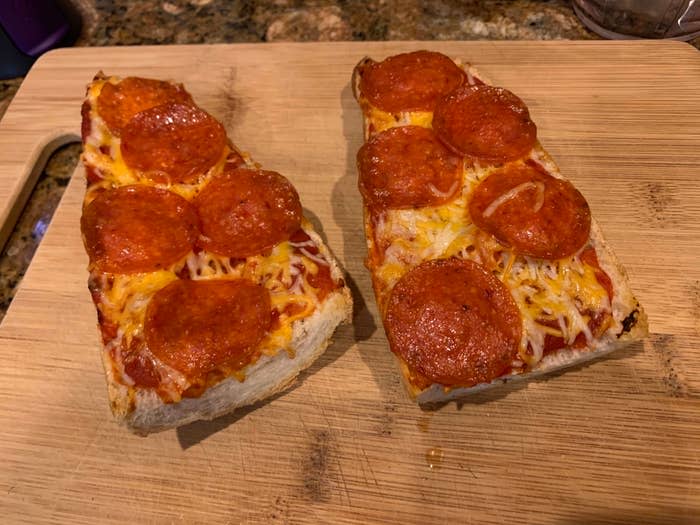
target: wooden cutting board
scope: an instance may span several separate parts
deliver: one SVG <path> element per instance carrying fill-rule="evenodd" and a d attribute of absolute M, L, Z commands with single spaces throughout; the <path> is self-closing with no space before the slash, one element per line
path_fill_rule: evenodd
<path fill-rule="evenodd" d="M 77 137 L 84 86 L 99 69 L 111 74 L 172 78 L 184 82 L 201 105 L 223 121 L 232 139 L 267 167 L 282 172 L 296 184 L 308 214 L 315 219 L 346 270 L 356 298 L 355 325 L 340 328 L 330 349 L 287 394 L 213 422 L 203 422 L 144 438 L 132 436 L 113 422 L 107 402 L 93 309 L 86 286 L 87 272 L 78 226 L 84 181 L 79 167 L 0 330 L 0 511 L 3 522 L 132 523 L 632 523 L 697 523 L 700 508 L 700 53 L 685 44 L 666 42 L 466 42 L 412 43 L 361 43 L 188 46 L 57 50 L 41 58 L 27 77 L 0 126 L 0 203 L 7 218 L 45 148 Z M 475 63 L 483 74 L 521 96 L 530 107 L 541 141 L 588 200 L 609 241 L 630 274 L 632 285 L 649 314 L 652 336 L 610 358 L 522 385 L 511 385 L 435 411 L 422 411 L 405 397 L 381 328 L 365 268 L 360 202 L 356 188 L 355 153 L 361 143 L 361 117 L 348 85 L 353 65 L 366 54 L 376 57 L 426 47 Z"/>

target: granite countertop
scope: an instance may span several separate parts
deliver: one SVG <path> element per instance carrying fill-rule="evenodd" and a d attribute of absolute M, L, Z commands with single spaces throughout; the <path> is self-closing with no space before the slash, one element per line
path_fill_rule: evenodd
<path fill-rule="evenodd" d="M 569 0 L 475 0 L 468 2 L 453 0 L 420 1 L 416 0 L 370 0 L 363 2 L 347 2 L 339 0 L 271 0 L 267 1 L 193 0 L 115 0 L 108 2 L 97 0 L 72 0 L 83 21 L 82 32 L 75 45 L 82 46 L 224 43 L 286 41 L 395 40 L 511 40 L 598 39 L 596 35 L 585 28 L 574 14 Z M 78 161 L 80 145 L 72 144 L 61 148 L 50 158 L 7 244 L 0 254 L 0 321 L 6 311 Z M 0 117 L 22 82 L 22 78 L 0 80 Z M 690 43 L 700 48 L 700 37 Z"/>

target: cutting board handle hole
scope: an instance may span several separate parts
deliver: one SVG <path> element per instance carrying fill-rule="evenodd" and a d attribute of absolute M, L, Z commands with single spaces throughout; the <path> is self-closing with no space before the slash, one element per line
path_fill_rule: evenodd
<path fill-rule="evenodd" d="M 0 320 L 3 318 L 24 274 L 28 267 L 38 246 L 41 242 L 68 183 L 78 163 L 80 151 L 80 138 L 74 134 L 62 134 L 50 138 L 44 145 L 37 148 L 36 153 L 25 166 L 24 183 L 10 206 L 6 219 L 0 227 L 0 274 L 3 278 L 0 284 Z"/>

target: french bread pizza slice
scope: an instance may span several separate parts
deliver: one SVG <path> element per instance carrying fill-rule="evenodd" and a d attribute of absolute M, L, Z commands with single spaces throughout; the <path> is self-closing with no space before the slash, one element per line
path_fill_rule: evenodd
<path fill-rule="evenodd" d="M 89 259 L 89 289 L 96 307 L 111 408 L 116 418 L 135 433 L 148 434 L 202 419 L 211 419 L 281 392 L 326 349 L 337 326 L 351 318 L 352 299 L 337 262 L 303 213 L 298 193 L 292 183 L 281 174 L 263 169 L 229 140 L 222 124 L 197 105 L 183 86 L 172 82 L 135 77 L 119 78 L 98 74 L 88 87 L 82 110 L 82 156 L 87 182 L 81 221 L 82 236 Z"/>
<path fill-rule="evenodd" d="M 509 90 L 493 86 L 472 67 L 435 52 L 418 51 L 385 58 L 381 63 L 366 57 L 355 67 L 352 87 L 364 117 L 364 143 L 357 155 L 359 189 L 362 196 L 368 253 L 366 262 L 389 344 L 410 395 L 423 405 L 440 403 L 513 380 L 524 379 L 594 359 L 644 337 L 648 332 L 646 315 L 631 291 L 626 274 L 605 241 L 583 195 L 563 175 L 537 139 L 537 129 L 524 102 Z"/>

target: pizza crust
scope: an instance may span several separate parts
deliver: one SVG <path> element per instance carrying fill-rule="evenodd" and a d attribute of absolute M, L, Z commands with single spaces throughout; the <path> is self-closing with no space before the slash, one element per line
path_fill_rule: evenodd
<path fill-rule="evenodd" d="M 647 314 L 634 296 L 629 285 L 627 274 L 604 239 L 599 226 L 593 218 L 591 226 L 591 240 L 596 249 L 600 266 L 611 279 L 616 293 L 613 303 L 613 318 L 617 325 L 617 330 L 609 329 L 601 339 L 595 341 L 595 346 L 589 346 L 581 349 L 571 348 L 561 349 L 546 355 L 542 359 L 533 369 L 523 373 L 506 375 L 498 378 L 489 383 L 481 384 L 470 387 L 446 388 L 442 385 L 434 384 L 423 390 L 418 389 L 408 381 L 408 368 L 397 356 L 398 365 L 402 372 L 403 383 L 409 394 L 419 404 L 425 407 L 436 406 L 508 383 L 528 381 L 560 370 L 577 366 L 606 356 L 646 337 L 649 331 Z"/>
<path fill-rule="evenodd" d="M 282 350 L 273 357 L 263 356 L 253 365 L 246 370 L 246 379 L 242 382 L 230 377 L 210 388 L 199 398 L 185 398 L 177 403 L 165 403 L 151 390 L 141 390 L 136 395 L 133 410 L 123 416 L 122 422 L 133 432 L 142 435 L 172 428 L 199 420 L 211 420 L 240 408 L 270 397 L 291 387 L 298 375 L 316 360 L 332 342 L 331 338 L 338 325 L 349 320 L 351 315 L 351 298 L 347 287 L 329 296 L 322 306 L 309 317 L 294 323 L 291 347 L 294 351 L 294 358 L 290 359 L 286 351 Z M 123 394 L 114 399 L 125 401 Z"/>
<path fill-rule="evenodd" d="M 103 351 L 103 363 L 107 379 L 110 404 L 114 415 L 120 423 L 136 434 L 144 435 L 169 429 L 199 420 L 211 420 L 233 411 L 238 408 L 250 405 L 279 393 L 291 387 L 298 375 L 320 357 L 332 341 L 332 336 L 338 325 L 351 322 L 352 313 L 352 298 L 348 287 L 343 287 L 331 293 L 311 316 L 297 321 L 292 326 L 293 333 L 290 348 L 295 355 L 292 359 L 283 348 L 273 357 L 264 355 L 254 364 L 245 370 L 245 381 L 230 377 L 210 388 L 197 398 L 184 398 L 176 403 L 164 403 L 153 390 L 141 389 L 135 392 L 116 380 L 111 359 L 107 351 Z M 306 230 L 331 265 L 331 274 L 334 279 L 342 279 L 342 271 L 327 247 L 316 232 Z"/>
<path fill-rule="evenodd" d="M 338 325 L 351 321 L 353 298 L 345 285 L 342 271 L 333 255 L 308 220 L 302 216 L 301 228 L 313 244 L 322 260 L 314 260 L 313 253 L 306 257 L 315 265 L 328 264 L 334 287 L 321 301 L 314 291 L 309 291 L 304 311 L 297 320 L 286 318 L 279 333 L 274 331 L 255 362 L 210 386 L 198 397 L 179 397 L 190 380 L 161 362 L 159 370 L 179 389 L 171 398 L 178 401 L 164 401 L 156 389 L 135 386 L 124 370 L 121 356 L 117 355 L 124 335 L 123 326 L 142 328 L 144 320 L 114 321 L 118 329 L 116 336 L 109 331 L 101 353 L 106 377 L 110 404 L 115 419 L 136 434 L 144 435 L 172 428 L 202 419 L 211 420 L 241 407 L 253 404 L 283 391 L 291 386 L 300 373 L 314 362 L 331 343 L 331 338 Z M 89 203 L 100 191 L 115 186 L 142 183 L 130 170 L 120 165 L 111 151 L 113 137 L 106 135 L 105 127 L 96 109 L 101 84 L 112 80 L 100 73 L 90 85 L 83 108 L 83 161 L 87 167 L 110 176 L 106 186 L 89 179 L 84 203 Z M 293 264 L 298 264 L 287 254 L 276 260 L 274 254 L 267 256 L 258 255 L 251 265 L 262 272 L 271 271 L 252 279 L 276 279 L 279 271 L 290 276 Z M 204 180 L 223 167 L 230 155 L 238 156 L 248 169 L 262 169 L 259 165 L 229 141 L 222 157 L 205 175 Z M 97 279 L 91 274 L 91 290 L 98 309 L 100 328 L 107 322 L 114 323 L 99 308 L 109 277 L 102 279 L 103 274 L 96 271 Z M 212 260 L 199 261 L 195 253 L 194 263 L 226 277 L 231 274 L 234 263 L 225 263 L 226 267 L 211 266 Z M 190 184 L 174 184 L 170 189 L 190 201 L 201 186 L 196 188 Z M 149 287 L 137 304 L 143 309 L 155 292 Z M 169 276 L 150 287 L 162 288 L 177 277 Z M 280 243 L 282 255 L 294 249 Z M 104 140 L 109 141 L 110 153 L 103 152 Z M 301 292 L 288 289 L 290 297 Z M 127 274 L 127 287 L 134 283 Z M 183 267 L 188 270 L 189 254 Z M 272 270 L 264 265 L 269 258 Z M 129 303 L 124 303 L 124 311 L 129 311 Z M 304 271 L 316 272 L 305 265 Z M 303 272 L 296 278 L 305 279 Z M 87 117 L 90 125 L 85 127 Z"/>
<path fill-rule="evenodd" d="M 467 387 L 449 387 L 439 384 L 434 384 L 422 389 L 411 381 L 411 371 L 401 357 L 394 355 L 404 386 L 409 396 L 422 406 L 428 408 L 439 406 L 450 401 L 461 399 L 475 393 L 491 389 L 507 383 L 525 381 L 553 372 L 585 363 L 604 356 L 642 339 L 648 335 L 648 321 L 646 313 L 633 295 L 626 272 L 604 239 L 602 232 L 594 217 L 591 217 L 590 243 L 595 248 L 600 267 L 611 279 L 615 293 L 612 303 L 613 326 L 589 346 L 582 348 L 565 348 L 546 355 L 533 367 L 525 372 L 517 372 L 499 377 L 490 382 Z M 375 61 L 366 56 L 355 66 L 351 82 L 354 95 L 362 110 L 364 139 L 369 140 L 371 133 L 371 119 L 368 115 L 370 107 L 361 94 L 360 81 L 363 67 Z M 538 160 L 552 175 L 563 179 L 557 165 L 537 141 L 533 149 L 538 155 Z M 372 254 L 374 240 L 369 210 L 364 205 L 363 214 L 368 250 Z M 384 290 L 382 281 L 373 274 L 372 279 L 377 301 L 381 303 L 388 297 L 390 290 Z M 469 76 L 474 75 L 488 84 L 493 84 L 471 65 L 456 62 Z M 402 116 L 395 115 L 396 124 L 403 125 Z M 378 310 L 383 311 L 383 303 Z"/>

